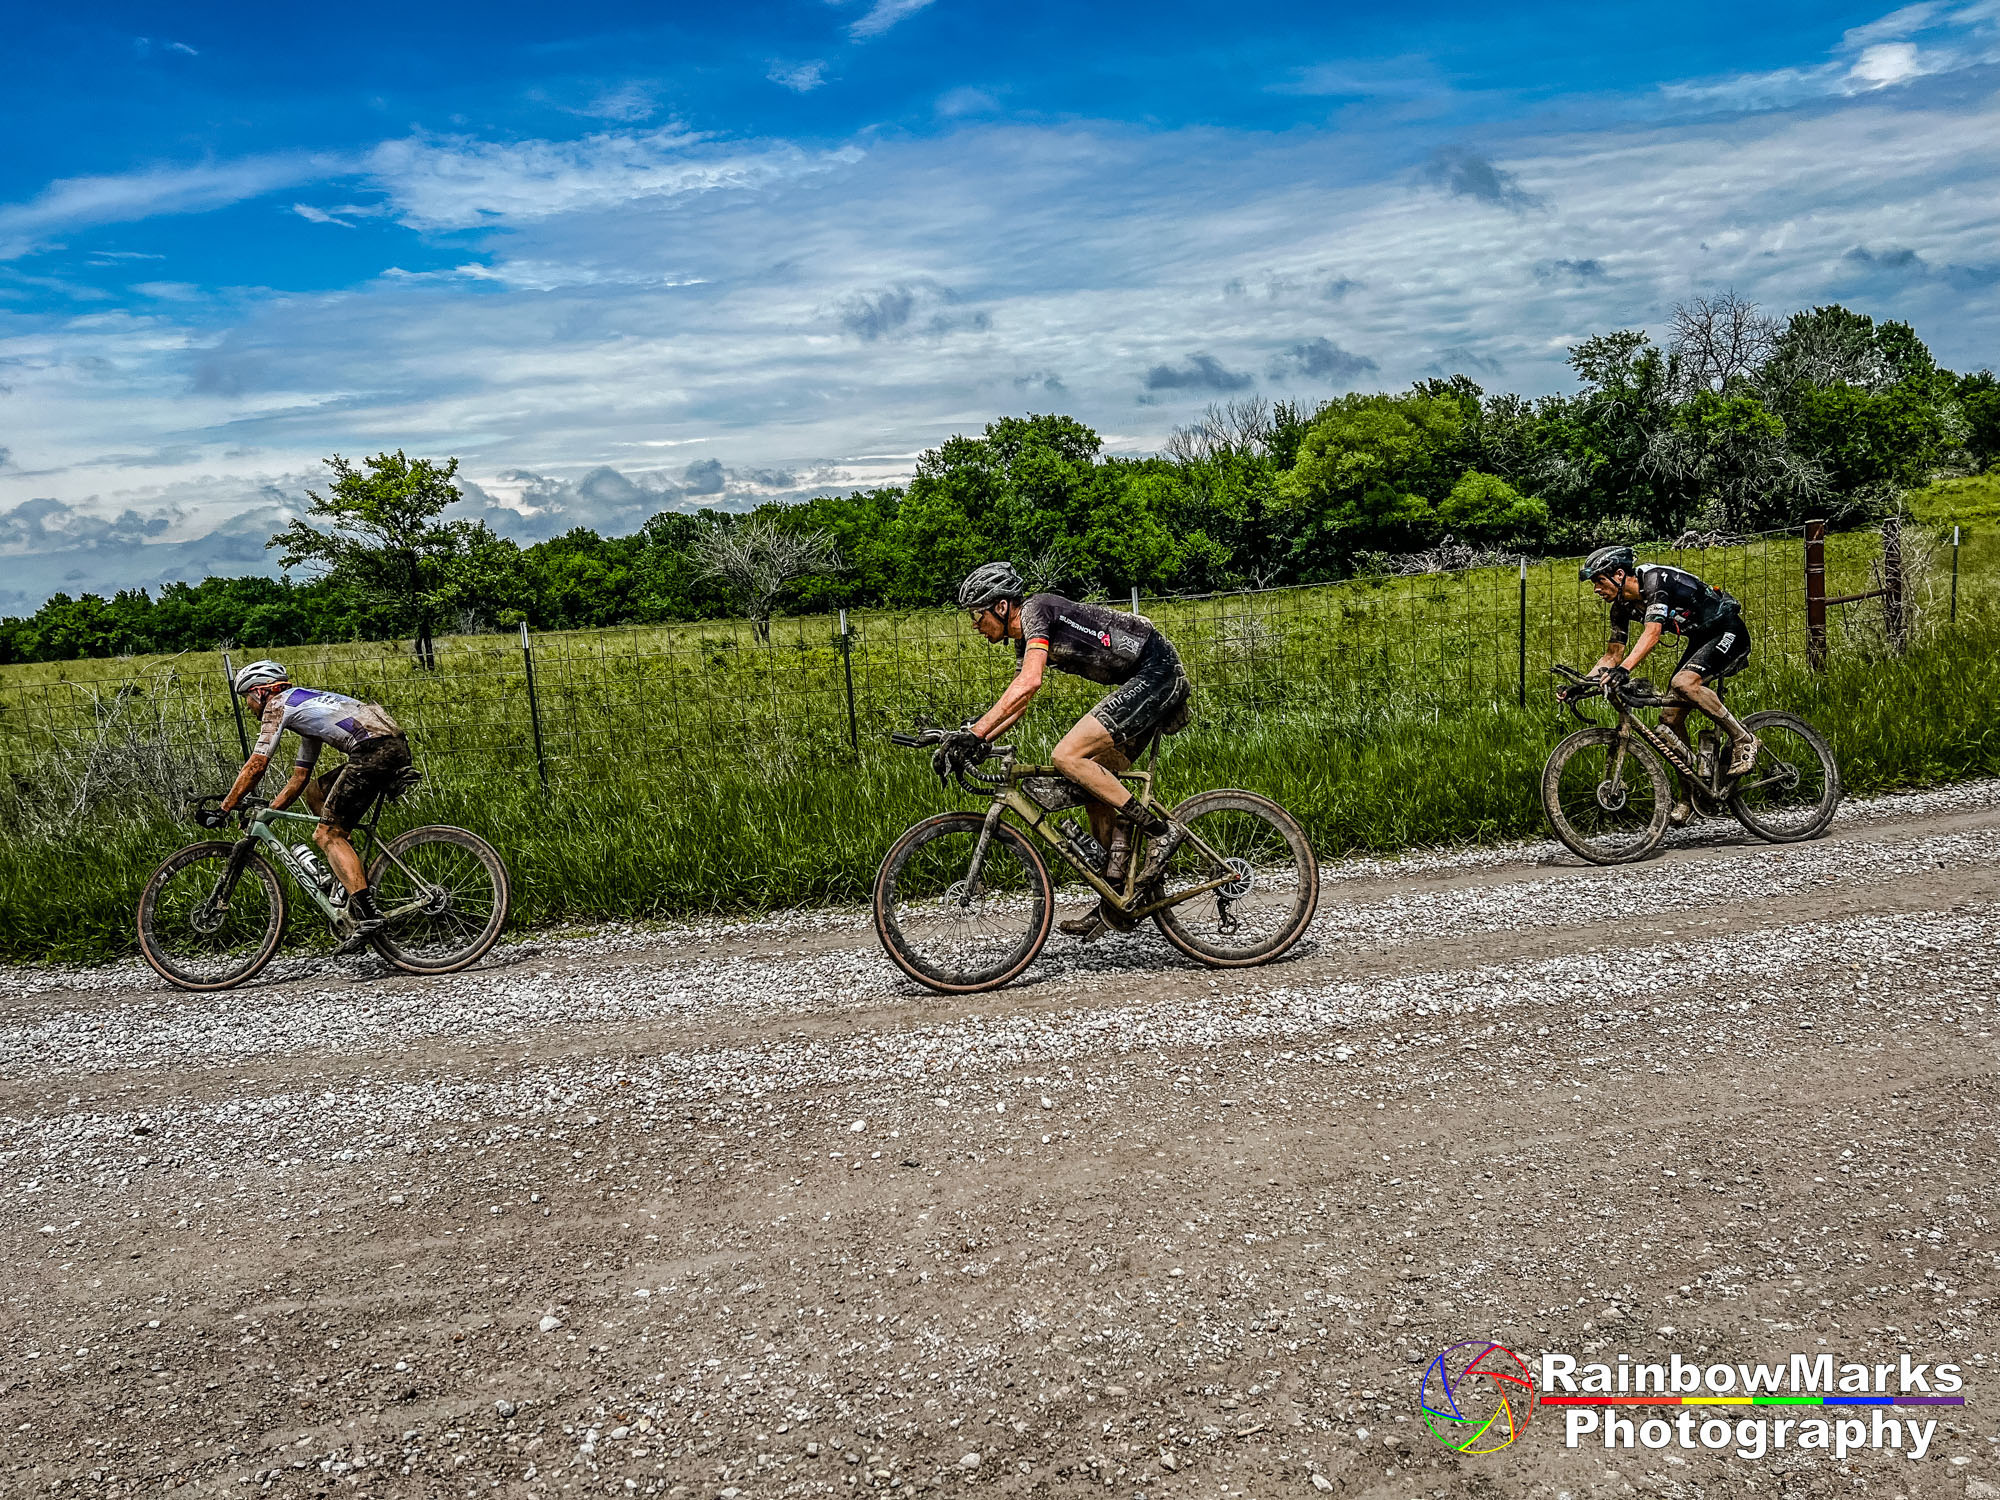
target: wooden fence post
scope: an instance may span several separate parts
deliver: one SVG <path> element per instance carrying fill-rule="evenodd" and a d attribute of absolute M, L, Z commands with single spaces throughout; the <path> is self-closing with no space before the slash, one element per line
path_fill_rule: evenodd
<path fill-rule="evenodd" d="M 1899 655 L 1905 651 L 1907 643 L 1907 621 L 1900 517 L 1889 516 L 1883 524 L 1882 563 L 1885 630 L 1890 650 Z"/>

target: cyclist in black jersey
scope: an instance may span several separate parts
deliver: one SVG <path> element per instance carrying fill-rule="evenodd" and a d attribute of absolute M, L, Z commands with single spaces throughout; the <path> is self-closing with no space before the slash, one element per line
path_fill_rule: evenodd
<path fill-rule="evenodd" d="M 975 570 L 958 589 L 958 602 L 988 642 L 1015 641 L 1019 666 L 1016 676 L 991 709 L 940 744 L 932 762 L 941 774 L 984 757 L 987 747 L 1025 714 L 1050 666 L 1108 686 L 1113 690 L 1061 738 L 1050 756 L 1057 770 L 1090 797 L 1089 814 L 1094 834 L 1107 851 L 1105 878 L 1116 887 L 1125 879 L 1133 827 L 1158 836 L 1169 829 L 1164 817 L 1143 811 L 1119 779 L 1154 733 L 1175 734 L 1189 721 L 1190 685 L 1174 648 L 1146 617 L 1049 593 L 1029 594 L 1014 567 L 998 561 Z M 1061 922 L 1061 931 L 1091 940 L 1109 928 L 1100 915 Z M 1168 846 L 1158 841 L 1142 877 Z"/>
<path fill-rule="evenodd" d="M 1700 708 L 1729 734 L 1734 746 L 1728 774 L 1741 775 L 1752 769 L 1761 747 L 1754 735 L 1736 719 L 1709 683 L 1740 668 L 1749 659 L 1750 641 L 1737 599 L 1684 570 L 1664 565 L 1638 565 L 1631 547 L 1615 546 L 1595 550 L 1581 567 L 1579 577 L 1590 582 L 1599 596 L 1611 603 L 1611 640 L 1591 675 L 1626 677 L 1650 655 L 1664 633 L 1671 631 L 1687 643 L 1671 683 L 1681 701 L 1662 710 L 1660 721 L 1694 752 L 1684 723 L 1689 705 Z M 1668 815 L 1672 826 L 1684 826 L 1694 814 L 1689 794 L 1677 781 L 1677 795 Z M 1630 623 L 1636 618 L 1643 622 L 1638 642 L 1628 645 Z"/>

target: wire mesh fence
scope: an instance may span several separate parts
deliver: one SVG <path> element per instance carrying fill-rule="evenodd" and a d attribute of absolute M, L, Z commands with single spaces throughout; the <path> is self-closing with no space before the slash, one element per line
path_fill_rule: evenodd
<path fill-rule="evenodd" d="M 553 788 L 639 772 L 657 781 L 700 783 L 746 767 L 767 774 L 877 748 L 891 729 L 962 722 L 991 704 L 1015 669 L 1014 651 L 985 643 L 956 610 L 777 619 L 762 640 L 747 622 L 725 621 L 541 635 L 449 637 L 439 642 L 435 668 L 424 669 L 402 642 L 301 648 L 279 652 L 295 681 L 384 704 L 407 730 L 431 778 L 539 777 Z M 1459 572 L 1354 579 L 1339 584 L 1138 601 L 1179 651 L 1195 689 L 1197 718 L 1213 728 L 1335 715 L 1352 727 L 1390 713 L 1439 715 L 1537 697 L 1553 662 L 1588 666 L 1606 645 L 1606 607 L 1578 577 L 1576 559 L 1544 559 Z M 216 789 L 254 734 L 229 696 L 224 653 L 190 653 L 146 663 L 88 660 L 0 672 L 0 766 L 17 804 L 56 810 L 136 787 L 170 798 Z M 1881 530 L 1826 536 L 1824 592 L 1830 603 L 1823 635 L 1830 653 L 1881 651 L 1921 641 L 1991 603 L 1992 590 L 1967 586 L 2000 570 L 1995 538 L 1904 528 L 1886 556 Z M 1816 650 L 1806 595 L 1807 539 L 1796 530 L 1640 549 L 1643 559 L 1680 566 L 1737 597 L 1754 638 L 1747 680 L 1806 667 Z M 1104 689 L 1052 673 L 1043 697 L 1050 724 L 1080 716 Z M 1880 591 L 1900 552 L 1901 621 L 1892 620 Z"/>

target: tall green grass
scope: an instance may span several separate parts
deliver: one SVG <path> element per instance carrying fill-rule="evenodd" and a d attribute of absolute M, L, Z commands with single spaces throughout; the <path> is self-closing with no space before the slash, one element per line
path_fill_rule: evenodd
<path fill-rule="evenodd" d="M 780 774 L 743 764 L 701 779 L 652 780 L 638 762 L 605 757 L 596 775 L 567 779 L 553 796 L 540 790 L 531 756 L 504 770 L 445 777 L 391 813 L 388 824 L 455 823 L 481 831 L 503 851 L 515 879 L 515 924 L 769 910 L 790 904 L 864 901 L 882 851 L 912 820 L 968 801 L 940 790 L 921 753 L 894 751 L 873 741 L 857 762 L 841 747 Z M 1573 722 L 1554 706 L 1541 676 L 1524 708 L 1485 693 L 1443 706 L 1394 694 L 1205 721 L 1170 742 L 1160 772 L 1170 799 L 1225 784 L 1273 795 L 1303 820 L 1321 854 L 1495 840 L 1540 832 L 1539 772 L 1549 750 Z M 1747 679 L 1731 695 L 1739 712 L 1777 705 L 1805 713 L 1829 736 L 1850 790 L 1859 793 L 2000 773 L 2000 620 L 1985 609 L 1967 612 L 1957 633 L 1933 633 L 1899 659 L 1837 653 L 1823 676 L 1783 662 Z M 130 815 L 103 814 L 66 837 L 13 832 L 0 839 L 0 954 L 9 959 L 103 959 L 132 951 L 135 897 L 156 862 L 200 832 L 138 798 Z M 1041 757 L 1070 716 L 1038 707 L 1018 744 Z"/>

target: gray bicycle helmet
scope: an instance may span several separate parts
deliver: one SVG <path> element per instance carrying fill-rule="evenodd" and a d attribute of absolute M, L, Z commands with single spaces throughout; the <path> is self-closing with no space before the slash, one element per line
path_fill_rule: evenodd
<path fill-rule="evenodd" d="M 969 610 L 985 608 L 1003 599 L 1021 600 L 1025 593 L 1025 585 L 1015 568 L 1009 562 L 997 561 L 980 566 L 967 576 L 957 590 L 958 607 Z"/>
<path fill-rule="evenodd" d="M 233 689 L 236 694 L 243 695 L 256 688 L 290 681 L 284 665 L 269 659 L 260 659 L 246 665 L 237 671 L 233 680 Z"/>
<path fill-rule="evenodd" d="M 1590 554 L 1579 570 L 1579 579 L 1586 582 L 1621 570 L 1628 574 L 1635 574 L 1637 570 L 1635 554 L 1631 547 L 1619 545 L 1599 548 Z"/>

